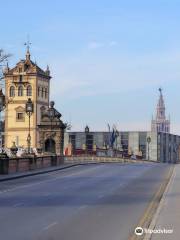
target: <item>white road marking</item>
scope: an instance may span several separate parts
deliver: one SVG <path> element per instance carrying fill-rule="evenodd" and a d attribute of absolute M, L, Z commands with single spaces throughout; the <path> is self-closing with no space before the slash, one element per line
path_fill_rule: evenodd
<path fill-rule="evenodd" d="M 57 222 L 54 222 L 52 223 L 47 226 L 43 228 L 43 230 L 47 230 L 52 227 L 58 224 Z"/>
<path fill-rule="evenodd" d="M 24 203 L 18 203 L 14 205 L 12 206 L 14 207 L 19 207 L 24 205 Z"/>
<path fill-rule="evenodd" d="M 87 205 L 83 205 L 79 207 L 79 210 L 81 210 L 89 206 Z"/>

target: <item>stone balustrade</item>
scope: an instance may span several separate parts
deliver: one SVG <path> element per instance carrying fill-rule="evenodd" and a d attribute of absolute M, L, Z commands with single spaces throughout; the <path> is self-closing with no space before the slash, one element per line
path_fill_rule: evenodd
<path fill-rule="evenodd" d="M 63 156 L 51 155 L 53 156 L 46 156 L 34 157 L 28 156 L 30 157 L 12 158 L 1 158 L 0 161 L 0 174 L 10 174 L 18 172 L 25 172 L 31 170 L 46 168 L 52 166 L 57 166 L 64 163 L 64 159 Z"/>
<path fill-rule="evenodd" d="M 147 163 L 151 161 L 143 160 L 138 160 L 128 159 L 117 157 L 107 157 L 87 156 L 63 156 L 53 155 L 51 156 L 37 156 L 39 157 L 34 156 L 34 157 L 30 156 L 18 158 L 0 158 L 0 174 L 10 174 L 20 172 L 24 172 L 32 170 L 46 168 L 52 166 L 57 166 L 64 163 L 73 164 L 78 164 L 99 163 L 132 163 L 145 162 Z"/>

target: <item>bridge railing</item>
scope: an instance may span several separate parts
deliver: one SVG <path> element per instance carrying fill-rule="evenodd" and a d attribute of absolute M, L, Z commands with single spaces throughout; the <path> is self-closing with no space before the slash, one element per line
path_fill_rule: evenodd
<path fill-rule="evenodd" d="M 0 174 L 9 174 L 19 172 L 24 172 L 32 170 L 46 168 L 52 166 L 57 166 L 64 163 L 64 157 L 62 156 L 53 155 L 51 156 L 34 156 L 14 158 L 0 158 Z"/>

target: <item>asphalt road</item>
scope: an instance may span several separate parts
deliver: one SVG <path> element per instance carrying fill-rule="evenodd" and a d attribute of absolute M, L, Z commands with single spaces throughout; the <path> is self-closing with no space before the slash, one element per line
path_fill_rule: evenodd
<path fill-rule="evenodd" d="M 166 164 L 155 164 L 151 163 L 141 164 L 124 164 L 109 163 L 105 164 L 93 164 L 75 167 L 55 172 L 0 183 L 0 240 L 72 240 L 126 240 L 139 221 L 150 201 L 168 172 L 170 166 Z"/>

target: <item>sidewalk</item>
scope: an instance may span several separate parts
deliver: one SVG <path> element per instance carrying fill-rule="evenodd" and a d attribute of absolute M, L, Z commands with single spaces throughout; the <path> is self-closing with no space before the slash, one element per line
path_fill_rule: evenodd
<path fill-rule="evenodd" d="M 173 175 L 171 180 L 170 181 L 167 191 L 166 191 L 161 203 L 160 202 L 159 210 L 155 217 L 156 219 L 156 223 L 154 229 L 155 230 L 160 230 L 164 231 L 166 230 L 170 230 L 169 233 L 152 233 L 150 240 L 175 240 L 180 239 L 180 164 L 176 164 Z"/>
<path fill-rule="evenodd" d="M 57 166 L 50 167 L 38 169 L 24 172 L 19 172 L 11 174 L 3 175 L 0 174 L 0 182 L 21 178 L 35 175 L 47 173 L 60 170 L 68 168 L 79 165 L 78 163 L 73 164 L 69 163 L 64 163 L 64 164 Z"/>

